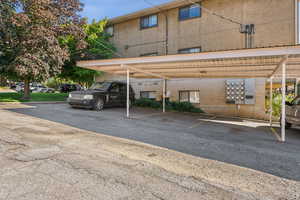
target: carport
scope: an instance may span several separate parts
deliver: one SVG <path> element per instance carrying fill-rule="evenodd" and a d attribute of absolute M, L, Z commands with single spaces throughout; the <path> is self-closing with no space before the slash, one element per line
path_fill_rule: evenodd
<path fill-rule="evenodd" d="M 234 50 L 207 52 L 191 54 L 185 54 L 147 57 L 127 58 L 119 58 L 103 60 L 97 60 L 81 61 L 76 64 L 81 67 L 114 74 L 127 76 L 127 104 L 126 115 L 128 118 L 130 114 L 129 105 L 129 88 L 130 78 L 137 78 L 144 79 L 159 78 L 163 80 L 163 112 L 165 112 L 166 82 L 168 79 L 179 78 L 266 78 L 270 79 L 272 85 L 272 79 L 282 79 L 282 117 L 281 140 L 283 143 L 286 139 L 285 132 L 285 122 L 286 114 L 285 110 L 286 98 L 286 78 L 300 78 L 300 46 L 288 46 L 264 48 Z M 270 126 L 272 126 L 272 104 L 271 103 L 270 122 Z M 270 91 L 272 97 L 272 86 Z M 272 98 L 270 100 L 272 103 Z"/>

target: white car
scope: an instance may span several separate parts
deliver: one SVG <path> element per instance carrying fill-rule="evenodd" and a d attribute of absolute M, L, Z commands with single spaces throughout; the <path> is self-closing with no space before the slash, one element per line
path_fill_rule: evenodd
<path fill-rule="evenodd" d="M 291 102 L 293 103 L 286 103 L 286 128 L 290 128 L 294 125 L 296 126 L 300 126 L 300 96 L 298 96 Z"/>

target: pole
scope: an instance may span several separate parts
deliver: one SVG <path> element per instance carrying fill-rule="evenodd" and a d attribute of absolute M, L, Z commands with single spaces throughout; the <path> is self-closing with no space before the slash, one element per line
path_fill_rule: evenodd
<path fill-rule="evenodd" d="M 283 62 L 282 65 L 282 111 L 281 116 L 282 114 L 281 121 L 281 138 L 282 142 L 285 142 L 286 138 L 285 132 L 286 118 L 286 62 Z"/>
<path fill-rule="evenodd" d="M 270 125 L 272 128 L 273 118 L 273 77 L 271 77 L 270 80 Z"/>
<path fill-rule="evenodd" d="M 129 118 L 130 114 L 129 112 L 130 102 L 130 72 L 128 66 L 127 68 L 127 94 L 126 113 L 127 118 Z"/>
<path fill-rule="evenodd" d="M 299 80 L 300 79 L 296 78 L 295 91 L 295 96 L 298 96 L 299 92 L 298 88 Z"/>
<path fill-rule="evenodd" d="M 163 113 L 165 113 L 166 109 L 165 111 L 166 97 L 166 79 L 164 79 L 163 82 Z"/>

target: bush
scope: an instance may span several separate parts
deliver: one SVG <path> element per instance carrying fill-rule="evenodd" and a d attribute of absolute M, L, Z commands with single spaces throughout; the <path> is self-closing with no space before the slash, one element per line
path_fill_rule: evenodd
<path fill-rule="evenodd" d="M 280 117 L 281 112 L 282 98 L 282 94 L 278 93 L 273 93 L 273 116 L 278 117 Z M 288 102 L 292 102 L 294 98 L 294 97 L 295 96 L 290 94 L 286 96 L 286 101 Z M 266 107 L 269 112 L 270 108 L 270 97 L 266 98 Z"/>
<path fill-rule="evenodd" d="M 192 104 L 188 102 L 167 102 L 166 105 L 166 109 L 168 110 L 172 110 L 182 112 L 202 113 L 204 113 L 203 109 L 197 108 Z M 135 106 L 142 107 L 147 107 L 156 109 L 161 108 L 162 108 L 162 103 L 154 100 L 141 98 L 135 101 Z"/>
<path fill-rule="evenodd" d="M 135 106 L 142 107 L 143 107 L 157 108 L 155 109 L 160 108 L 162 107 L 161 103 L 154 100 L 142 98 L 135 101 Z"/>

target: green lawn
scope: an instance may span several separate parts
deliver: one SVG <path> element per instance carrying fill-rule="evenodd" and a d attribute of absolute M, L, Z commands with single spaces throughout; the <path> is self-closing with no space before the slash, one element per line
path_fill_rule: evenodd
<path fill-rule="evenodd" d="M 22 100 L 22 94 L 20 93 L 0 93 L 0 102 L 31 102 L 50 101 L 65 101 L 68 96 L 68 94 L 62 93 L 32 93 L 31 95 L 31 99 L 28 101 L 26 101 Z"/>

